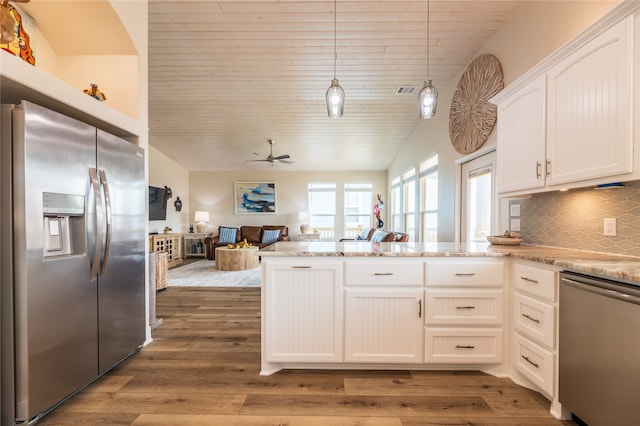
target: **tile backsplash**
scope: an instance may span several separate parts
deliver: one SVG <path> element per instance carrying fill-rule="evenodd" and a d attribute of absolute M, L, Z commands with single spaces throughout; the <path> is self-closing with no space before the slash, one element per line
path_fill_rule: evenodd
<path fill-rule="evenodd" d="M 592 188 L 571 190 L 565 192 L 557 191 L 533 195 L 531 199 L 509 200 L 509 205 L 520 204 L 520 228 L 524 244 L 540 245 L 628 255 L 640 256 L 640 181 L 625 183 L 624 187 L 615 189 L 597 190 Z M 616 218 L 617 236 L 603 236 L 604 218 Z M 519 218 L 511 215 L 510 219 Z M 509 208 L 512 212 L 518 210 Z"/>

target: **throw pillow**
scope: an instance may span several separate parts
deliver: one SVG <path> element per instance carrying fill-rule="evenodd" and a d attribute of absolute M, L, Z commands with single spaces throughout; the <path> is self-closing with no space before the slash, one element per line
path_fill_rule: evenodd
<path fill-rule="evenodd" d="M 364 228 L 361 233 L 357 235 L 355 239 L 358 240 L 366 240 L 369 234 L 370 230 L 370 228 Z"/>
<path fill-rule="evenodd" d="M 236 237 L 238 229 L 236 228 L 227 228 L 221 227 L 219 231 L 219 237 L 218 242 L 221 243 L 236 243 Z"/>
<path fill-rule="evenodd" d="M 389 233 L 378 229 L 378 230 L 375 231 L 371 239 L 371 242 L 382 242 Z"/>
<path fill-rule="evenodd" d="M 280 234 L 280 230 L 264 230 L 263 233 L 262 239 L 262 243 L 269 244 L 275 243 L 277 240 Z"/>

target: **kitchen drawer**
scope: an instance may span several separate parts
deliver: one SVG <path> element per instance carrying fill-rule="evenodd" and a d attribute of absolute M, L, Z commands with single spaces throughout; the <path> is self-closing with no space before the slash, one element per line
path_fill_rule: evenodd
<path fill-rule="evenodd" d="M 462 290 L 434 289 L 430 288 L 426 290 L 425 319 L 427 325 L 501 325 L 503 318 L 503 290 Z"/>
<path fill-rule="evenodd" d="M 517 370 L 535 384 L 545 393 L 549 396 L 553 396 L 553 387 L 554 357 L 553 353 L 516 333 L 514 335 L 512 359 Z"/>
<path fill-rule="evenodd" d="M 503 333 L 501 328 L 488 328 L 466 329 L 454 328 L 426 327 L 425 352 L 426 363 L 477 364 L 500 363 L 502 359 L 502 337 Z"/>
<path fill-rule="evenodd" d="M 503 283 L 504 269 L 504 262 L 500 261 L 490 262 L 482 262 L 475 260 L 469 260 L 465 259 L 464 261 L 431 261 L 427 263 L 427 286 L 478 286 L 501 287 Z"/>
<path fill-rule="evenodd" d="M 555 345 L 555 306 L 540 301 L 519 293 L 515 293 L 514 297 L 513 322 L 517 330 L 524 335 L 553 350 Z"/>
<path fill-rule="evenodd" d="M 514 277 L 515 287 L 521 291 L 541 298 L 552 302 L 556 302 L 556 282 L 557 273 L 554 271 L 535 267 L 518 263 L 514 263 Z"/>
<path fill-rule="evenodd" d="M 412 286 L 423 286 L 424 278 L 424 262 L 403 262 L 395 258 L 393 262 L 388 262 L 384 259 L 377 258 L 375 261 L 359 262 L 353 262 L 347 261 L 345 264 L 345 285 L 348 286 Z"/>

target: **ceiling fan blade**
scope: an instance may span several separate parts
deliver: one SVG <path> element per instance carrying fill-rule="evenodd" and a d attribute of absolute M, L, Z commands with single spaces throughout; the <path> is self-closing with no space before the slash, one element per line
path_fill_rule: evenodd
<path fill-rule="evenodd" d="M 286 160 L 278 160 L 279 162 L 287 164 L 294 164 L 295 162 L 296 161 Z"/>
<path fill-rule="evenodd" d="M 290 158 L 290 155 L 286 154 L 282 155 L 278 156 L 272 158 L 275 160 L 281 160 L 285 159 Z"/>
<path fill-rule="evenodd" d="M 272 160 L 266 159 L 259 159 L 255 160 L 245 160 L 248 162 L 257 162 L 261 161 L 272 162 Z"/>

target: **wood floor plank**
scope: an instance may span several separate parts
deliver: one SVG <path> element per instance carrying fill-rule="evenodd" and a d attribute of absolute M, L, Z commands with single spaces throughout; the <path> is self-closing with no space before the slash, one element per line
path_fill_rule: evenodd
<path fill-rule="evenodd" d="M 96 412 L 104 413 L 109 412 L 116 414 L 138 414 L 142 413 L 157 414 L 239 414 L 246 396 L 242 394 L 187 393 L 160 392 L 146 393 L 126 392 L 122 391 L 114 393 L 96 392 L 84 392 L 78 395 L 64 405 L 64 410 L 68 413 L 83 413 L 88 414 Z"/>
<path fill-rule="evenodd" d="M 178 425 L 185 426 L 287 426 L 319 426 L 323 425 L 332 426 L 402 426 L 401 420 L 397 418 L 385 417 L 381 418 L 375 417 L 348 417 L 326 416 L 308 416 L 304 417 L 298 416 L 295 417 L 289 416 L 211 416 L 191 415 L 187 416 L 181 415 L 141 415 L 133 422 L 132 426 L 174 426 Z"/>
<path fill-rule="evenodd" d="M 328 412 L 338 416 L 382 416 L 386 417 L 405 416 L 441 416 L 445 413 L 452 412 L 462 415 L 471 415 L 486 416 L 495 414 L 483 398 L 475 396 L 464 397 L 454 396 L 361 396 L 326 396 L 322 398 L 290 395 L 248 395 L 242 410 L 242 414 L 255 415 L 274 415 L 287 410 L 290 415 L 322 415 Z"/>
<path fill-rule="evenodd" d="M 510 380 L 475 371 L 313 370 L 284 370 L 269 376 L 260 376 L 260 288 L 210 288 L 170 287 L 157 294 L 156 314 L 164 322 L 153 331 L 153 342 L 42 419 L 39 425 L 144 425 L 307 426 L 383 426 L 450 425 L 504 426 L 509 425 L 576 425 L 570 421 L 560 422 L 549 415 L 549 402 L 540 394 L 518 386 Z"/>
<path fill-rule="evenodd" d="M 392 379 L 352 379 L 346 378 L 344 386 L 347 395 L 410 395 L 433 396 L 469 396 L 474 395 L 486 397 L 487 396 L 528 396 L 527 390 L 517 386 L 507 384 L 503 386 L 488 386 L 478 383 L 463 383 L 447 382 L 443 380 L 435 381 L 430 381 L 412 379 L 406 380 Z"/>

